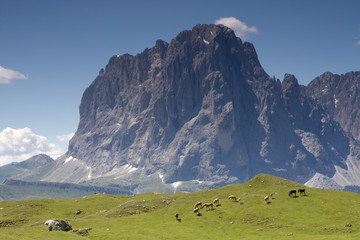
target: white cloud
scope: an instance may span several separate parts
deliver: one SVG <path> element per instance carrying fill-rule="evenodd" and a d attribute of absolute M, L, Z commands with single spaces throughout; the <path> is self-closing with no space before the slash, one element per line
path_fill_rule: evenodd
<path fill-rule="evenodd" d="M 70 133 L 68 134 L 56 136 L 57 139 L 61 142 L 68 142 L 74 135 L 74 133 Z"/>
<path fill-rule="evenodd" d="M 23 74 L 19 72 L 9 69 L 3 68 L 5 67 L 0 66 L 0 84 L 10 84 L 13 80 L 20 79 L 27 79 L 27 77 Z"/>
<path fill-rule="evenodd" d="M 228 27 L 232 29 L 237 37 L 239 37 L 244 40 L 247 39 L 248 34 L 253 34 L 251 33 L 258 34 L 259 32 L 255 26 L 250 27 L 246 25 L 247 24 L 233 17 L 228 17 L 226 18 L 221 18 L 215 21 L 215 24 L 221 24 Z"/>
<path fill-rule="evenodd" d="M 13 129 L 8 127 L 3 130 L 0 134 L 0 166 L 13 162 L 19 162 L 27 159 L 35 155 L 42 153 L 46 154 L 50 156 L 54 159 L 58 157 L 62 154 L 62 150 L 58 145 L 50 143 L 46 137 L 38 135 L 34 133 L 28 128 L 17 129 Z"/>

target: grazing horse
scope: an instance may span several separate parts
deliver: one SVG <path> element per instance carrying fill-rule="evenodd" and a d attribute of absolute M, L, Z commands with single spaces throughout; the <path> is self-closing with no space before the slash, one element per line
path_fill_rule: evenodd
<path fill-rule="evenodd" d="M 202 209 L 203 205 L 202 207 L 202 202 L 200 201 L 196 203 L 194 207 L 194 209 L 195 209 L 199 207 L 201 207 Z"/>
<path fill-rule="evenodd" d="M 238 200 L 236 196 L 235 195 L 231 195 L 227 198 L 230 199 L 232 199 L 236 201 Z"/>
<path fill-rule="evenodd" d="M 219 200 L 218 198 L 217 198 L 213 200 L 213 204 L 216 206 L 220 205 Z"/>
<path fill-rule="evenodd" d="M 180 222 L 181 222 L 181 218 L 180 220 L 179 215 L 177 212 L 175 215 L 176 220 Z"/>
<path fill-rule="evenodd" d="M 205 202 L 204 207 L 206 207 L 206 209 L 210 208 L 210 206 L 212 210 L 214 205 L 212 204 L 214 203 L 206 203 Z"/>
<path fill-rule="evenodd" d="M 266 203 L 269 203 L 269 196 L 265 196 L 264 199 Z"/>
<path fill-rule="evenodd" d="M 199 208 L 195 208 L 193 211 L 195 215 L 196 214 L 199 215 L 200 213 L 200 209 Z"/>
<path fill-rule="evenodd" d="M 298 193 L 301 195 L 306 195 L 305 190 L 306 189 L 298 189 Z"/>
<path fill-rule="evenodd" d="M 289 196 L 294 196 L 295 195 L 296 197 L 296 190 L 292 190 L 289 192 Z"/>

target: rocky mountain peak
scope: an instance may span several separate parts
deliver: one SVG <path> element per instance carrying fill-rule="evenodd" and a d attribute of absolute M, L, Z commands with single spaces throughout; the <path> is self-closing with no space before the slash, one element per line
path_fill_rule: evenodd
<path fill-rule="evenodd" d="M 289 74 L 285 74 L 282 84 L 282 95 L 286 105 L 298 105 L 298 101 L 300 100 L 300 88 L 297 80 L 294 75 Z"/>
<path fill-rule="evenodd" d="M 19 167 L 29 169 L 36 168 L 47 165 L 55 160 L 51 158 L 51 157 L 45 154 L 38 154 L 24 161 L 17 163 L 16 166 Z"/>
<path fill-rule="evenodd" d="M 360 140 L 360 111 L 359 107 L 360 101 L 360 71 L 356 72 L 350 72 L 343 75 L 334 74 L 329 72 L 323 74 L 311 81 L 307 87 L 306 94 L 313 99 L 326 107 L 332 118 L 338 122 L 346 132 L 350 132 L 355 139 Z"/>
<path fill-rule="evenodd" d="M 284 76 L 282 84 L 284 90 L 285 89 L 291 87 L 295 88 L 299 88 L 299 86 L 298 81 L 294 75 L 286 73 Z"/>
<path fill-rule="evenodd" d="M 185 30 L 179 33 L 171 42 L 172 45 L 176 42 L 183 44 L 187 42 L 202 42 L 209 45 L 211 42 L 215 41 L 219 42 L 224 41 L 236 41 L 241 40 L 236 37 L 233 31 L 229 28 L 223 25 L 207 24 L 198 24 L 191 29 L 193 30 Z"/>
<path fill-rule="evenodd" d="M 237 38 L 232 30 L 222 25 L 202 25 L 180 32 L 169 44 L 159 39 L 153 47 L 133 56 L 126 54 L 112 56 L 107 65 L 85 91 L 80 104 L 80 120 L 77 132 L 70 142 L 68 152 L 57 161 L 53 170 L 45 176 L 43 180 L 82 182 L 93 184 L 116 184 L 136 192 L 160 190 L 164 191 L 193 190 L 206 186 L 215 186 L 244 181 L 261 172 L 276 175 L 304 183 L 316 172 L 331 176 L 336 170 L 335 164 L 345 169 L 344 161 L 349 154 L 349 141 L 339 125 L 330 118 L 326 110 L 307 94 L 307 90 L 300 87 L 294 75 L 286 74 L 282 83 L 268 76 L 260 64 L 254 46 Z"/>

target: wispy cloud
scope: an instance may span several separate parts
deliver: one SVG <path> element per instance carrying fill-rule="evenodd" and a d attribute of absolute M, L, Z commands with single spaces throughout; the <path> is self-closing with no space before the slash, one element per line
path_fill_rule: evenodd
<path fill-rule="evenodd" d="M 0 84 L 10 84 L 13 80 L 20 79 L 27 79 L 27 77 L 23 74 L 19 72 L 15 71 L 11 69 L 3 68 L 5 67 L 0 66 Z"/>
<path fill-rule="evenodd" d="M 359 46 L 360 46 L 360 40 L 357 40 L 356 45 Z"/>
<path fill-rule="evenodd" d="M 58 145 L 50 143 L 46 137 L 38 135 L 32 132 L 30 128 L 15 129 L 9 128 L 5 128 L 0 134 L 0 166 L 13 162 L 17 162 L 25 160 L 35 155 L 42 153 L 46 154 L 52 157 L 52 158 L 56 158 L 60 156 L 62 152 L 61 148 Z"/>
<path fill-rule="evenodd" d="M 249 34 L 257 34 L 259 33 L 258 29 L 254 26 L 249 27 L 247 24 L 233 17 L 227 17 L 225 18 L 221 18 L 215 21 L 215 24 L 221 24 L 228 27 L 232 29 L 237 37 L 239 37 L 244 40 L 246 40 Z"/>
<path fill-rule="evenodd" d="M 74 133 L 70 133 L 68 134 L 56 136 L 57 139 L 61 142 L 68 142 L 74 135 Z"/>

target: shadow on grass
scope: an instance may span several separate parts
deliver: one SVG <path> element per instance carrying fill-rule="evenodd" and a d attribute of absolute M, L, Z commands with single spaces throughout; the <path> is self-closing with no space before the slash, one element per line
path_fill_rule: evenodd
<path fill-rule="evenodd" d="M 216 209 L 214 208 L 208 208 L 210 209 L 206 209 L 206 211 L 212 211 Z"/>

